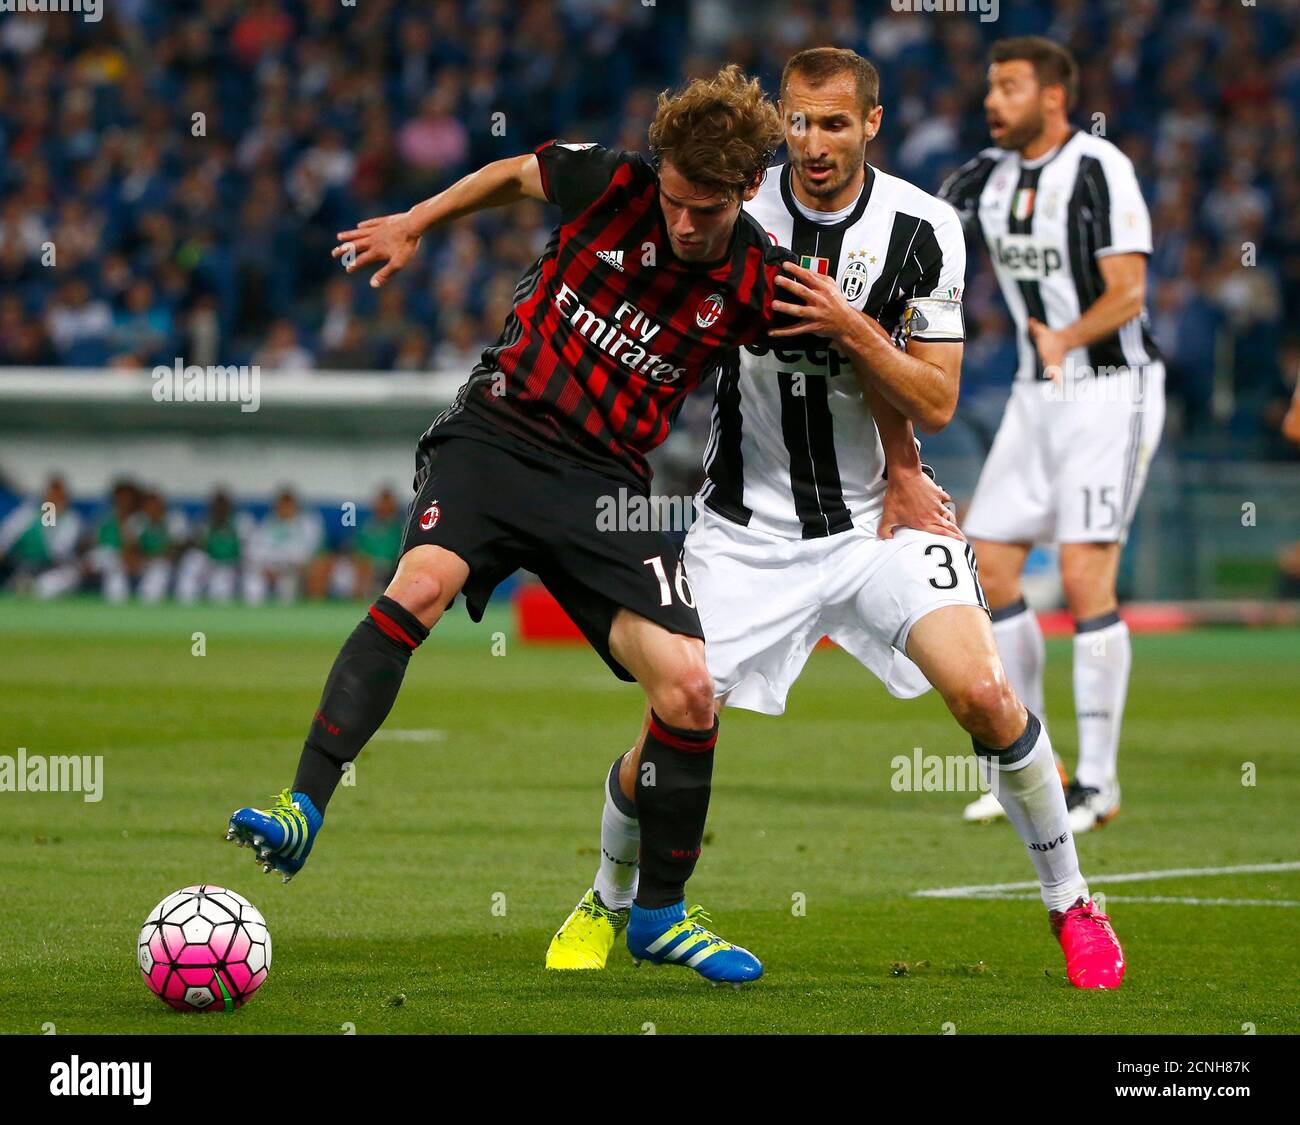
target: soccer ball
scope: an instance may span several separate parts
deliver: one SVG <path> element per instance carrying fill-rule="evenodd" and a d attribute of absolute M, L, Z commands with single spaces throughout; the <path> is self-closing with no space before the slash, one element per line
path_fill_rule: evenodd
<path fill-rule="evenodd" d="M 150 913 L 140 932 L 137 949 L 138 964 L 147 987 L 168 1005 L 180 1011 L 230 1011 L 246 1002 L 265 980 L 271 963 L 271 939 L 263 916 L 246 898 L 231 890 L 206 884 L 186 887 L 166 897 Z"/>

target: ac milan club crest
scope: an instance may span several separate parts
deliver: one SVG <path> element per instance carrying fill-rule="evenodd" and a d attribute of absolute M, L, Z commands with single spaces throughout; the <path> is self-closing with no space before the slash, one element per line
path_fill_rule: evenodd
<path fill-rule="evenodd" d="M 426 531 L 432 530 L 436 525 L 440 517 L 440 509 L 437 501 L 435 499 L 424 512 L 420 520 L 420 527 Z"/>
<path fill-rule="evenodd" d="M 720 317 L 724 306 L 724 297 L 718 293 L 713 293 L 703 300 L 697 310 L 696 317 L 697 325 L 702 328 L 707 328 L 714 324 Z"/>

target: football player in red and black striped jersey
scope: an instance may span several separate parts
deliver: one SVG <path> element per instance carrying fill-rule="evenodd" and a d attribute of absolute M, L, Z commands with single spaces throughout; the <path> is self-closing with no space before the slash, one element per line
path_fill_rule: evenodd
<path fill-rule="evenodd" d="M 699 855 L 708 803 L 717 724 L 701 629 L 678 550 L 665 532 L 598 527 L 602 502 L 627 487 L 648 494 L 647 453 L 663 441 L 683 397 L 737 347 L 762 337 L 774 321 L 775 278 L 791 256 L 744 211 L 782 137 L 779 118 L 758 85 L 733 66 L 660 98 L 649 139 L 653 159 L 588 144 L 547 143 L 528 155 L 493 162 L 404 213 L 368 220 L 341 235 L 335 254 L 351 273 L 377 263 L 370 285 L 381 286 L 415 254 L 423 233 L 477 210 L 530 198 L 558 205 L 560 219 L 542 255 L 519 281 L 511 314 L 456 398 L 419 441 L 414 499 L 395 577 L 336 658 L 304 747 L 295 781 L 270 813 L 245 808 L 232 817 L 230 838 L 253 844 L 264 867 L 292 876 L 302 867 L 343 771 L 383 722 L 396 697 L 409 659 L 459 592 L 477 621 L 495 585 L 520 567 L 536 572 L 616 674 L 643 686 L 647 699 L 635 801 L 641 831 L 640 886 L 627 922 L 629 947 L 637 958 L 688 964 L 710 980 L 738 983 L 762 974 L 757 957 L 718 938 L 684 910 L 684 888 Z"/>

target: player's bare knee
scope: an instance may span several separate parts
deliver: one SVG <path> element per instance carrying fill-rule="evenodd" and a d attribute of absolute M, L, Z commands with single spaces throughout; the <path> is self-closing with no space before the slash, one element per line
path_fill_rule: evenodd
<path fill-rule="evenodd" d="M 1117 607 L 1117 597 L 1111 585 L 1096 574 L 1077 571 L 1067 577 L 1063 571 L 1062 580 L 1063 590 L 1068 611 L 1075 620 L 1085 620 L 1109 612 Z"/>
<path fill-rule="evenodd" d="M 683 667 L 655 692 L 652 701 L 655 711 L 665 722 L 688 729 L 705 729 L 711 726 L 714 718 L 714 685 L 702 658 L 697 662 L 693 661 Z"/>
<path fill-rule="evenodd" d="M 397 572 L 387 590 L 387 594 L 415 616 L 422 618 L 429 614 L 439 612 L 444 606 L 448 592 L 446 581 L 434 559 L 429 557 L 415 559 L 409 554 L 402 559 Z"/>
<path fill-rule="evenodd" d="M 1019 715 L 1020 703 L 1005 677 L 990 673 L 971 677 L 949 696 L 948 703 L 956 719 L 969 732 L 986 741 L 985 735 L 993 735 L 1015 725 L 1014 718 Z M 1018 731 L 1005 741 L 1013 741 Z"/>

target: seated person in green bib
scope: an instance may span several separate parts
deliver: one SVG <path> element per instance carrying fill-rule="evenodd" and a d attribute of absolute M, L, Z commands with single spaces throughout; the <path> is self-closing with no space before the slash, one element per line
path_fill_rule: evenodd
<path fill-rule="evenodd" d="M 140 510 L 132 515 L 126 525 L 127 536 L 125 552 L 131 572 L 138 576 L 136 589 L 139 600 L 146 603 L 155 603 L 164 599 L 170 592 L 177 561 L 185 545 L 187 533 L 186 521 L 181 511 L 169 509 L 163 495 L 155 489 L 144 493 Z"/>
<path fill-rule="evenodd" d="M 404 529 L 404 514 L 392 489 L 386 486 L 377 493 L 368 515 L 361 519 L 355 531 L 337 553 L 319 556 L 309 571 L 308 592 L 311 597 L 331 596 L 342 599 L 372 599 L 386 587 L 394 572 Z"/>
<path fill-rule="evenodd" d="M 178 570 L 176 585 L 176 599 L 186 603 L 202 600 L 217 602 L 230 602 L 237 596 L 244 545 L 252 529 L 252 519 L 245 514 L 236 512 L 230 496 L 219 488 L 211 497 L 205 517 L 190 537 L 190 545 L 182 557 Z"/>
<path fill-rule="evenodd" d="M 80 586 L 82 574 L 77 557 L 77 547 L 82 531 L 82 521 L 71 505 L 65 482 L 59 477 L 51 477 L 39 499 L 34 497 L 19 504 L 0 523 L 0 589 L 6 588 L 44 598 L 50 598 L 73 592 Z"/>

